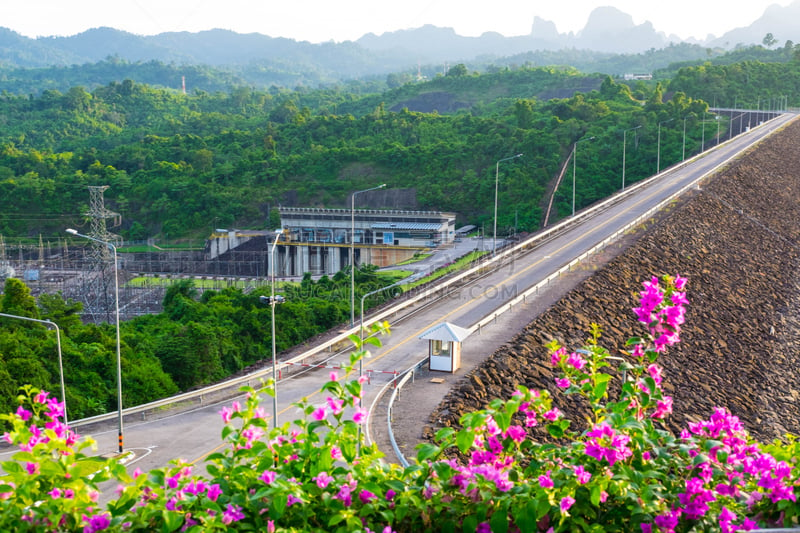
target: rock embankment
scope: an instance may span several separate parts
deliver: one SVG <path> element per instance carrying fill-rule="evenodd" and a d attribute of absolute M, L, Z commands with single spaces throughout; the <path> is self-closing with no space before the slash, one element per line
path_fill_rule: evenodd
<path fill-rule="evenodd" d="M 787 433 L 800 434 L 800 287 L 797 274 L 800 255 L 800 151 L 796 148 L 800 133 L 800 121 L 796 121 L 702 184 L 641 231 L 641 235 L 631 246 L 529 324 L 523 331 L 461 380 L 431 415 L 428 437 L 439 427 L 457 425 L 461 414 L 484 407 L 493 398 L 506 398 L 520 385 L 553 391 L 558 407 L 573 419 L 582 419 L 581 408 L 556 391 L 545 344 L 554 337 L 569 348 L 578 349 L 587 338 L 590 322 L 600 323 L 604 333 L 601 342 L 616 356 L 627 337 L 647 333 L 631 312 L 643 281 L 654 275 L 677 274 L 687 277 L 689 305 L 681 342 L 659 360 L 664 368 L 666 393 L 674 397 L 674 413 L 669 422 L 674 431 L 686 426 L 686 422 L 708 418 L 715 406 L 727 407 L 760 440 L 771 440 Z"/>

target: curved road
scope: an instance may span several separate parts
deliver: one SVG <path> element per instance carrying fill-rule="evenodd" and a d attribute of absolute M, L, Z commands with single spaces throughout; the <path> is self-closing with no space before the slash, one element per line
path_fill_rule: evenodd
<path fill-rule="evenodd" d="M 423 332 L 444 320 L 468 328 L 499 307 L 599 243 L 652 207 L 721 166 L 776 129 L 794 119 L 794 115 L 785 114 L 764 125 L 705 152 L 702 156 L 668 170 L 642 184 L 629 187 L 613 205 L 575 224 L 571 228 L 478 280 L 429 305 L 412 316 L 392 326 L 392 335 L 382 338 L 383 346 L 373 350 L 372 357 L 363 363 L 371 378 L 365 389 L 365 406 L 369 406 L 380 389 L 395 376 L 392 372 L 405 370 L 427 356 L 427 343 L 418 338 Z M 125 437 L 126 449 L 136 454 L 129 464 L 145 470 L 163 466 L 170 460 L 178 458 L 193 462 L 200 460 L 220 446 L 219 436 L 222 425 L 219 413 L 222 403 L 155 420 L 137 422 L 126 418 Z M 313 401 L 322 401 L 317 392 L 331 370 L 300 373 L 293 369 L 294 376 L 287 376 L 278 383 L 279 422 L 293 420 L 298 414 L 290 404 L 307 396 Z M 109 431 L 95 432 L 92 436 L 98 441 L 100 454 L 116 450 L 116 426 L 110 424 Z M 272 400 L 266 396 L 262 404 L 267 413 L 272 411 Z"/>

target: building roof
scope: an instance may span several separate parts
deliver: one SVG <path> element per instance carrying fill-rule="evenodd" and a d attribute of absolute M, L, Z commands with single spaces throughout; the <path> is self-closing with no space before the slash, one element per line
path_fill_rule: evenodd
<path fill-rule="evenodd" d="M 387 230 L 439 230 L 442 224 L 432 223 L 400 222 L 395 223 L 384 222 L 376 223 L 371 225 L 372 229 Z"/>
<path fill-rule="evenodd" d="M 443 322 L 429 329 L 420 336 L 419 339 L 430 340 L 435 340 L 457 342 L 461 342 L 464 340 L 471 334 L 470 330 L 463 328 L 447 322 Z"/>

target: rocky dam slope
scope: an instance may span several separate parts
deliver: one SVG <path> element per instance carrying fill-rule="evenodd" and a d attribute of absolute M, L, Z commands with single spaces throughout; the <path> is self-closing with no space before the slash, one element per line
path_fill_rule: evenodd
<path fill-rule="evenodd" d="M 688 278 L 687 295 L 690 302 L 680 344 L 669 349 L 659 362 L 664 368 L 665 393 L 674 396 L 674 413 L 669 419 L 670 428 L 677 432 L 690 421 L 707 419 L 715 406 L 725 407 L 740 418 L 752 435 L 763 441 L 800 433 L 800 292 L 798 281 L 800 230 L 800 121 L 795 121 L 699 185 L 628 239 L 630 245 L 530 323 L 515 337 L 458 382 L 431 415 L 423 434 L 429 439 L 440 426 L 456 426 L 462 414 L 484 407 L 492 398 L 506 398 L 520 385 L 553 391 L 556 404 L 571 419 L 583 420 L 585 412 L 575 399 L 557 393 L 545 343 L 554 338 L 573 350 L 579 348 L 588 336 L 589 326 L 593 321 L 603 328 L 601 343 L 616 356 L 628 337 L 647 333 L 632 314 L 642 282 L 654 275 L 679 274 Z"/>

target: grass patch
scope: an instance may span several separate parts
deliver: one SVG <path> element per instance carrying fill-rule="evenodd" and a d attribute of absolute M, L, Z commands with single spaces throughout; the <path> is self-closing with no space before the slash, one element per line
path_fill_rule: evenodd
<path fill-rule="evenodd" d="M 407 260 L 397 263 L 396 266 L 401 266 L 411 264 L 420 261 L 429 257 L 433 254 L 429 253 L 420 253 L 418 252 L 413 255 L 413 257 Z"/>
<path fill-rule="evenodd" d="M 453 272 L 464 269 L 468 264 L 491 252 L 485 251 L 472 251 L 450 264 L 444 267 L 438 269 L 429 275 L 402 286 L 404 290 L 408 290 L 416 286 L 435 280 Z"/>

